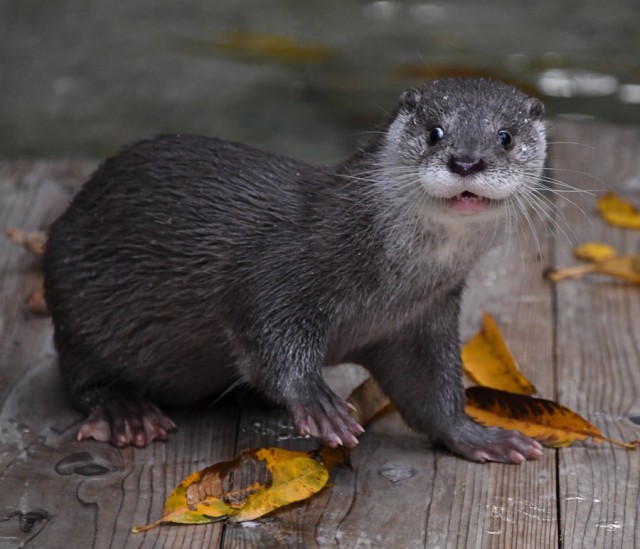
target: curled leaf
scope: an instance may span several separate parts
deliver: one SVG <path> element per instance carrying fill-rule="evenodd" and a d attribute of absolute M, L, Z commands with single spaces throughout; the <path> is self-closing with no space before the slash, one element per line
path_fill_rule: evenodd
<path fill-rule="evenodd" d="M 597 204 L 598 209 L 605 221 L 611 225 L 624 228 L 635 229 L 640 229 L 640 211 L 631 202 L 621 198 L 613 192 L 609 192 L 598 199 Z"/>
<path fill-rule="evenodd" d="M 483 425 L 517 430 L 523 434 L 537 440 L 548 447 L 558 448 L 567 446 L 576 441 L 582 441 L 590 438 L 597 442 L 609 442 L 630 449 L 635 449 L 637 444 L 618 441 L 604 437 L 599 429 L 568 408 L 549 400 L 514 394 L 485 387 L 471 387 L 466 390 L 467 399 L 464 411 L 475 421 Z"/>
<path fill-rule="evenodd" d="M 531 394 L 536 392 L 535 388 L 520 371 L 493 317 L 485 311 L 483 317 L 483 326 L 481 331 L 470 339 L 463 347 L 461 353 L 463 369 L 466 375 L 478 384 L 484 386 L 520 394 Z"/>
<path fill-rule="evenodd" d="M 284 450 L 279 448 L 247 449 L 231 460 L 218 463 L 190 475 L 181 482 L 166 499 L 163 517 L 145 526 L 134 527 L 133 532 L 142 532 L 166 522 L 186 524 L 198 524 L 226 520 L 238 522 L 254 519 L 289 504 L 309 497 L 323 488 L 328 481 L 328 468 L 307 453 Z"/>

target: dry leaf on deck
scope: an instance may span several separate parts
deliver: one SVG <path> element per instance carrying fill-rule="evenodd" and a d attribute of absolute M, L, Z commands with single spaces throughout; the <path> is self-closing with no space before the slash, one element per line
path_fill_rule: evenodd
<path fill-rule="evenodd" d="M 622 199 L 613 192 L 608 192 L 597 200 L 597 207 L 605 221 L 614 226 L 632 229 L 640 229 L 640 211 L 629 201 Z"/>
<path fill-rule="evenodd" d="M 6 236 L 18 244 L 26 248 L 29 252 L 39 256 L 43 254 L 48 235 L 42 231 L 23 231 L 18 229 L 7 227 L 4 231 Z"/>
<path fill-rule="evenodd" d="M 369 377 L 356 387 L 347 398 L 347 402 L 354 406 L 355 410 L 351 414 L 360 425 L 365 425 L 371 421 L 374 417 L 392 407 L 392 405 L 388 397 L 383 393 L 381 388 L 373 378 Z"/>
<path fill-rule="evenodd" d="M 314 451 L 309 452 L 309 456 L 315 458 L 319 458 L 323 465 L 328 469 L 330 469 L 337 465 L 344 465 L 348 468 L 352 468 L 350 456 L 350 448 L 343 446 L 337 446 L 336 448 L 322 447 Z"/>
<path fill-rule="evenodd" d="M 614 248 L 606 244 L 590 242 L 580 245 L 574 249 L 574 255 L 580 259 L 587 260 L 588 264 L 564 268 L 553 271 L 549 274 L 549 278 L 556 282 L 568 278 L 577 278 L 592 273 L 612 276 L 627 282 L 640 283 L 640 255 L 617 256 Z"/>
<path fill-rule="evenodd" d="M 535 388 L 520 371 L 493 317 L 489 313 L 484 312 L 482 330 L 468 341 L 461 350 L 463 369 L 467 376 L 480 385 L 514 393 L 525 394 L 531 394 L 536 392 Z"/>
<path fill-rule="evenodd" d="M 187 524 L 209 523 L 224 520 L 235 522 L 251 520 L 291 503 L 305 499 L 318 492 L 326 485 L 328 478 L 328 468 L 307 453 L 291 451 L 278 448 L 246 449 L 232 460 L 218 463 L 190 475 L 179 484 L 165 501 L 164 516 L 149 525 L 133 528 L 134 532 L 146 531 L 164 522 Z"/>
<path fill-rule="evenodd" d="M 587 242 L 576 247 L 573 251 L 575 257 L 582 260 L 592 262 L 599 262 L 617 255 L 615 248 L 606 244 L 595 242 Z"/>
<path fill-rule="evenodd" d="M 474 420 L 482 425 L 514 429 L 538 441 L 548 447 L 558 448 L 567 446 L 576 441 L 581 441 L 591 438 L 597 442 L 609 442 L 632 450 L 637 445 L 613 440 L 603 436 L 599 429 L 571 410 L 552 401 L 523 395 L 518 395 L 485 387 L 471 387 L 466 390 L 467 399 L 464 411 Z"/>

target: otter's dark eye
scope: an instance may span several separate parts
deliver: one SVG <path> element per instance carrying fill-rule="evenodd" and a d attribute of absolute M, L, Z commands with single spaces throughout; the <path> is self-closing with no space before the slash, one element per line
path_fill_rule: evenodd
<path fill-rule="evenodd" d="M 504 130 L 500 130 L 497 134 L 497 140 L 498 144 L 499 144 L 505 148 L 507 148 L 512 144 L 513 140 L 512 136 L 508 131 Z"/>
<path fill-rule="evenodd" d="M 445 135 L 444 129 L 439 126 L 435 126 L 430 132 L 428 138 L 428 143 L 432 146 L 444 139 Z"/>

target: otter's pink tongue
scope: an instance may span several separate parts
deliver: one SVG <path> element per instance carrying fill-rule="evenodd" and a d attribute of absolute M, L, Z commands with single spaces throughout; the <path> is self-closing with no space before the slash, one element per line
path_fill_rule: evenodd
<path fill-rule="evenodd" d="M 452 208 L 459 213 L 468 214 L 478 213 L 486 209 L 487 205 L 486 199 L 473 193 L 466 191 L 451 198 L 450 201 Z"/>

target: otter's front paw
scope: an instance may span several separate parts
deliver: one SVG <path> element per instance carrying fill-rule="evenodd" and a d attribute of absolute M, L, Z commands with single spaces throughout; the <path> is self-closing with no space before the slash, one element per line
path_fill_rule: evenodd
<path fill-rule="evenodd" d="M 364 432 L 364 428 L 351 417 L 350 412 L 353 408 L 350 404 L 336 396 L 327 386 L 318 390 L 313 394 L 313 398 L 303 399 L 293 399 L 288 405 L 292 417 L 295 430 L 298 435 L 303 436 L 310 435 L 319 439 L 324 446 L 334 448 L 340 445 L 348 447 L 355 447 L 358 443 L 357 437 Z"/>
<path fill-rule="evenodd" d="M 493 461 L 498 462 L 519 464 L 527 460 L 535 460 L 543 455 L 543 448 L 538 442 L 513 430 L 505 430 L 493 427 L 483 427 L 471 421 L 467 420 L 442 441 L 453 452 L 472 461 L 479 462 Z"/>

